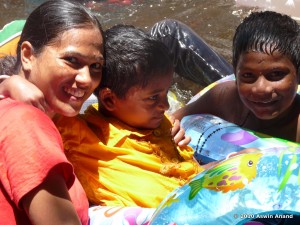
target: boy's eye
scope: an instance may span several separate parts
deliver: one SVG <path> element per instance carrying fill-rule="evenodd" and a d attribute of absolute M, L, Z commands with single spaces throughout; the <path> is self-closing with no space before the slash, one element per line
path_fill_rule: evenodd
<path fill-rule="evenodd" d="M 278 81 L 284 78 L 285 77 L 287 73 L 283 71 L 275 71 L 268 73 L 266 76 L 267 80 L 272 81 Z"/>
<path fill-rule="evenodd" d="M 241 75 L 243 76 L 242 77 L 247 79 L 248 78 L 252 78 L 253 76 L 253 74 L 249 73 L 245 73 Z"/>
<path fill-rule="evenodd" d="M 157 100 L 158 96 L 159 95 L 155 95 L 148 98 L 151 100 Z"/>
<path fill-rule="evenodd" d="M 254 82 L 256 78 L 254 74 L 250 73 L 244 73 L 239 76 L 240 80 L 244 82 L 250 82 L 248 83 L 253 82 Z"/>

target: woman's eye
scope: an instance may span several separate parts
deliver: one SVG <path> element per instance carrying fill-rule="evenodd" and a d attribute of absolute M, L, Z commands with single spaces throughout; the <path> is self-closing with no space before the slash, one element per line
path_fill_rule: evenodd
<path fill-rule="evenodd" d="M 66 57 L 65 60 L 73 64 L 77 64 L 78 62 L 78 60 L 74 57 Z"/>
<path fill-rule="evenodd" d="M 102 64 L 100 63 L 95 63 L 91 65 L 91 68 L 95 70 L 102 70 Z"/>

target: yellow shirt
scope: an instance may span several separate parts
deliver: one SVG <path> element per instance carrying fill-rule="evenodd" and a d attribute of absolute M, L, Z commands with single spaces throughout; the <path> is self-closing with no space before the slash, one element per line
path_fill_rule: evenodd
<path fill-rule="evenodd" d="M 189 147 L 181 148 L 177 148 L 173 141 L 170 133 L 171 123 L 166 117 L 160 127 L 154 130 L 139 130 L 128 126 L 114 118 L 102 116 L 94 107 L 89 107 L 85 114 L 80 116 L 71 118 L 61 117 L 55 118 L 55 122 L 63 138 L 66 154 L 68 158 L 74 166 L 75 172 L 83 186 L 91 203 L 110 206 L 116 205 L 123 206 L 136 206 L 155 208 L 173 190 L 183 184 L 199 172 L 203 170 L 193 158 L 193 150 Z"/>

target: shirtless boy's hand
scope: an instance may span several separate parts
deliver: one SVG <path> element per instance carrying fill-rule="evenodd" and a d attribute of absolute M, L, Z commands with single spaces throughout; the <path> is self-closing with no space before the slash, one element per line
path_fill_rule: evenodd
<path fill-rule="evenodd" d="M 187 146 L 191 140 L 191 138 L 190 137 L 185 135 L 185 131 L 180 125 L 180 121 L 172 116 L 170 116 L 170 120 L 173 125 L 171 130 L 171 134 L 175 143 L 179 146 Z"/>

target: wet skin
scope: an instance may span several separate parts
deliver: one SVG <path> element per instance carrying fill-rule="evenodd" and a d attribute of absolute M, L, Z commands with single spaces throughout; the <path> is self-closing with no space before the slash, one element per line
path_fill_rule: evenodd
<path fill-rule="evenodd" d="M 275 52 L 271 55 L 259 52 L 249 52 L 241 55 L 236 68 L 236 75 L 238 91 L 240 98 L 243 103 L 258 119 L 265 120 L 270 120 L 281 116 L 285 114 L 291 106 L 297 93 L 298 83 L 298 79 L 295 66 L 292 63 L 289 58 L 277 52 Z"/>

